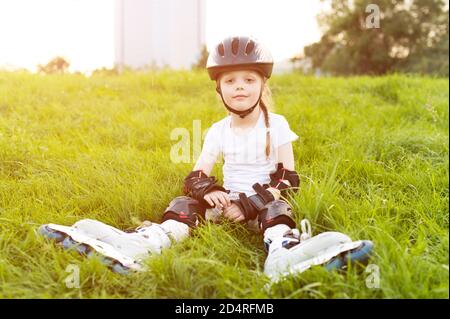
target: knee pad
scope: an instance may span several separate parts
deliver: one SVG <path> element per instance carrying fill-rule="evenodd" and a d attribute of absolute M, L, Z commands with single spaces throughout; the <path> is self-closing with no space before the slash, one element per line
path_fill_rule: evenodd
<path fill-rule="evenodd" d="M 275 200 L 265 205 L 259 215 L 259 223 L 260 229 L 264 232 L 268 228 L 274 226 L 278 224 L 285 224 L 292 228 L 296 228 L 296 224 L 293 217 L 292 209 L 289 204 L 282 200 Z"/>
<path fill-rule="evenodd" d="M 165 211 L 163 217 L 162 222 L 170 219 L 178 221 L 186 224 L 190 227 L 196 227 L 199 221 L 199 217 L 204 218 L 205 211 L 206 209 L 196 200 L 190 197 L 186 196 L 178 196 L 171 201 Z"/>

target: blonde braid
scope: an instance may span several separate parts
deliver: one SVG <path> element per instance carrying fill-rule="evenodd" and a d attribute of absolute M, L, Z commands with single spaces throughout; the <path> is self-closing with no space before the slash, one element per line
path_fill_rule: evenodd
<path fill-rule="evenodd" d="M 269 160 L 270 156 L 270 148 L 271 150 L 270 141 L 270 126 L 268 110 L 272 105 L 272 98 L 270 89 L 268 86 L 266 82 L 264 84 L 262 97 L 260 101 L 260 105 L 261 109 L 264 114 L 265 123 L 266 129 L 266 147 L 265 151 L 266 155 L 266 159 Z"/>

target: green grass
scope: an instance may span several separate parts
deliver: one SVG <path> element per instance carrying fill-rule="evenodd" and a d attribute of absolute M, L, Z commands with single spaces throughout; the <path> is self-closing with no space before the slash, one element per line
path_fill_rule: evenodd
<path fill-rule="evenodd" d="M 171 130 L 181 126 L 193 132 L 193 120 L 200 119 L 203 131 L 226 115 L 205 73 L 164 71 L 151 74 L 131 74 L 86 78 L 80 75 L 42 76 L 23 73 L 0 73 L 0 298 L 307 298 L 448 298 L 449 214 L 448 110 L 449 80 L 395 75 L 383 77 L 317 78 L 294 75 L 275 76 L 270 80 L 275 102 L 274 112 L 284 115 L 300 138 L 294 145 L 296 168 L 301 176 L 301 192 L 291 199 L 297 221 L 307 217 L 312 223 L 314 233 L 330 230 L 342 231 L 355 239 L 371 239 L 375 245 L 375 254 L 371 262 L 379 267 L 380 287 L 372 290 L 365 285 L 369 274 L 354 268 L 345 273 L 329 272 L 317 267 L 269 287 L 262 272 L 265 256 L 261 235 L 234 224 L 208 224 L 196 229 L 191 238 L 148 260 L 149 271 L 128 276 L 119 275 L 110 271 L 96 259 L 88 259 L 60 248 L 36 235 L 38 226 L 50 222 L 69 225 L 83 218 L 93 218 L 123 229 L 137 226 L 143 220 L 159 221 L 170 200 L 181 194 L 182 181 L 195 164 L 170 162 Z M 81 285 L 79 289 L 65 287 L 66 267 L 71 264 L 79 265 Z M 222 179 L 221 164 L 217 164 L 212 173 Z"/>

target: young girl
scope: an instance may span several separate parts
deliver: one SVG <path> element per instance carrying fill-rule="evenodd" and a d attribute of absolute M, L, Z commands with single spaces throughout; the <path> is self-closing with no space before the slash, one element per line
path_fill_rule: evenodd
<path fill-rule="evenodd" d="M 328 269 L 344 267 L 348 261 L 366 262 L 372 248 L 371 241 L 352 241 L 348 236 L 335 232 L 326 232 L 311 238 L 309 223 L 305 220 L 301 221 L 302 235 L 296 227 L 291 207 L 283 199 L 299 189 L 299 177 L 295 169 L 292 142 L 298 139 L 283 116 L 270 112 L 270 93 L 266 81 L 271 77 L 273 62 L 270 52 L 256 39 L 249 37 L 231 37 L 225 39 L 214 48 L 208 58 L 207 67 L 210 78 L 216 82 L 216 90 L 229 113 L 227 117 L 213 124 L 207 132 L 201 154 L 193 169 L 184 180 L 183 195 L 172 200 L 164 213 L 161 225 L 148 222 L 130 234 L 95 220 L 86 219 L 75 223 L 72 227 L 50 224 L 41 227 L 41 233 L 62 242 L 65 248 L 73 247 L 82 252 L 96 251 L 107 257 L 115 270 L 142 269 L 141 260 L 150 254 L 159 253 L 164 248 L 189 236 L 190 229 L 198 226 L 201 219 L 215 219 L 220 215 L 232 221 L 245 223 L 264 234 L 264 241 L 268 254 L 265 264 L 265 273 L 273 278 L 290 273 L 303 271 L 313 265 L 325 264 Z M 218 185 L 214 176 L 209 176 L 220 153 L 224 160 L 223 171 L 224 181 L 223 186 Z"/>

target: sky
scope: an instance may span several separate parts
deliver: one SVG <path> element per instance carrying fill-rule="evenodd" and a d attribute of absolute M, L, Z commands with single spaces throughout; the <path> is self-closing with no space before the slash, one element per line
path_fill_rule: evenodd
<path fill-rule="evenodd" d="M 261 40 L 270 50 L 276 62 L 290 57 L 300 52 L 303 46 L 320 40 L 320 32 L 316 20 L 316 16 L 324 6 L 319 0 L 207 0 L 206 31 L 206 39 L 208 49 L 227 36 L 236 34 L 252 35 Z"/>
<path fill-rule="evenodd" d="M 112 67 L 114 62 L 114 0 L 0 0 L 0 68 L 10 69 L 25 68 L 35 72 L 37 64 L 45 64 L 52 58 L 58 55 L 70 60 L 70 71 L 87 72 L 100 67 Z M 271 51 L 276 62 L 286 59 L 300 52 L 303 46 L 318 41 L 321 35 L 316 20 L 316 16 L 324 5 L 318 0 L 206 0 L 206 44 L 209 49 L 222 38 L 231 35 L 252 35 L 264 42 Z"/>

